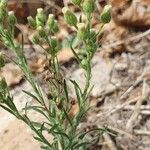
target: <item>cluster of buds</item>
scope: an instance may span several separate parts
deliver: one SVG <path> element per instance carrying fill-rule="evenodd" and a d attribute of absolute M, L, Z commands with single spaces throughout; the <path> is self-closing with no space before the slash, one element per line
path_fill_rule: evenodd
<path fill-rule="evenodd" d="M 83 49 L 85 49 L 87 54 L 89 58 L 84 58 L 82 61 L 79 57 L 78 60 L 79 62 L 81 67 L 86 70 L 89 62 L 90 62 L 90 60 L 93 56 L 96 51 L 97 47 L 97 38 L 98 32 L 94 29 L 90 29 L 90 18 L 95 9 L 95 0 L 71 0 L 71 1 L 73 4 L 78 6 L 83 12 L 87 17 L 87 22 L 89 23 L 82 23 L 82 21 L 81 19 L 79 23 L 75 14 L 68 9 L 70 8 L 64 7 L 62 10 L 62 11 L 64 15 L 64 19 L 68 25 L 73 26 L 76 28 L 77 32 L 77 36 L 82 42 L 83 40 L 84 45 Z M 106 5 L 102 11 L 102 12 L 100 15 L 100 22 L 104 24 L 109 22 L 111 18 L 111 14 L 110 11 L 111 7 L 110 5 Z"/>
<path fill-rule="evenodd" d="M 55 55 L 57 51 L 58 45 L 58 43 L 55 37 L 50 35 L 53 34 L 54 34 L 58 32 L 59 30 L 57 23 L 57 21 L 55 19 L 53 14 L 49 14 L 48 19 L 46 16 L 43 9 L 42 8 L 38 8 L 40 9 L 37 9 L 37 14 L 35 18 L 34 20 L 34 18 L 30 16 L 29 15 L 28 20 L 30 27 L 31 27 L 37 31 L 32 37 L 32 41 L 34 45 L 35 44 L 40 45 L 44 39 L 44 41 L 46 41 L 49 46 L 49 48 L 45 50 L 52 55 Z"/>
<path fill-rule="evenodd" d="M 80 6 L 81 9 L 87 17 L 89 20 L 91 15 L 95 9 L 95 0 L 72 0 L 71 2 L 75 5 Z M 68 7 L 64 7 L 62 10 L 62 11 L 64 15 L 64 19 L 68 25 L 73 26 L 77 29 L 78 29 L 78 22 L 76 15 L 72 12 L 71 11 Z M 109 23 L 111 19 L 111 5 L 106 5 L 103 9 L 101 14 L 100 15 L 100 21 L 105 24 L 105 23 Z M 84 26 L 80 25 L 79 25 L 81 28 Z"/>
<path fill-rule="evenodd" d="M 38 29 L 43 28 L 44 30 L 46 25 L 48 29 L 48 30 L 53 33 L 54 33 L 58 32 L 58 28 L 56 20 L 55 20 L 53 15 L 51 14 L 49 14 L 48 19 L 46 16 L 44 12 L 43 8 L 38 8 L 37 10 L 37 14 L 35 18 L 35 19 L 31 16 L 30 16 L 27 18 L 30 26 L 31 27 L 34 29 Z"/>

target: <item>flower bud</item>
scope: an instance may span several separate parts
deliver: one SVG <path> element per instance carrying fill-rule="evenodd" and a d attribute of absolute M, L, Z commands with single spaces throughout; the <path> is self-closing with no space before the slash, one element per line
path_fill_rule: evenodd
<path fill-rule="evenodd" d="M 75 15 L 66 7 L 65 6 L 62 10 L 63 14 L 64 14 L 64 18 L 67 24 L 71 26 L 75 26 L 76 28 L 77 20 L 77 19 Z"/>
<path fill-rule="evenodd" d="M 31 40 L 33 44 L 39 44 L 40 40 L 39 42 L 39 38 L 37 34 L 34 34 Z"/>
<path fill-rule="evenodd" d="M 31 27 L 35 29 L 36 27 L 36 22 L 33 18 L 32 16 L 29 16 L 27 19 L 30 26 Z"/>
<path fill-rule="evenodd" d="M 40 26 L 37 28 L 39 36 L 42 38 L 44 38 L 46 36 L 46 32 L 45 31 L 42 27 L 43 26 Z"/>
<path fill-rule="evenodd" d="M 71 0 L 71 2 L 75 5 L 81 6 L 80 5 L 82 0 Z"/>
<path fill-rule="evenodd" d="M 49 16 L 47 22 L 48 27 L 51 32 L 55 33 L 59 31 L 57 23 L 54 19 L 54 15 L 53 14 L 49 14 Z"/>
<path fill-rule="evenodd" d="M 95 0 L 84 0 L 82 6 L 83 10 L 85 14 L 90 14 L 94 11 L 95 7 Z"/>
<path fill-rule="evenodd" d="M 81 40 L 85 40 L 87 38 L 88 34 L 86 30 L 86 27 L 84 23 L 80 23 L 76 26 L 78 27 L 77 35 Z"/>
<path fill-rule="evenodd" d="M 17 20 L 15 16 L 13 11 L 9 11 L 11 12 L 8 12 L 8 23 L 13 26 L 16 24 Z"/>
<path fill-rule="evenodd" d="M 0 69 L 5 66 L 5 61 L 4 56 L 2 52 L 0 52 Z"/>
<path fill-rule="evenodd" d="M 103 10 L 100 16 L 100 21 L 105 24 L 110 22 L 111 18 L 111 5 L 106 5 L 103 9 Z"/>
<path fill-rule="evenodd" d="M 42 8 L 38 8 L 37 10 L 36 21 L 37 27 L 40 26 L 44 27 L 46 20 L 46 15 L 44 14 L 44 10 Z"/>
<path fill-rule="evenodd" d="M 54 19 L 55 21 L 54 16 L 53 14 L 49 14 L 47 22 L 48 27 L 51 29 L 52 28 L 54 24 Z"/>

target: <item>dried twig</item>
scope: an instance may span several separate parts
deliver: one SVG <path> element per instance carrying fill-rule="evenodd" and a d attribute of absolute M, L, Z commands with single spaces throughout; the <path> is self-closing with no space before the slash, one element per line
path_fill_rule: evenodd
<path fill-rule="evenodd" d="M 140 110 L 148 110 L 146 111 L 150 110 L 150 105 L 141 105 L 140 108 Z M 124 110 L 132 110 L 136 107 L 133 105 L 128 105 L 124 107 Z"/>
<path fill-rule="evenodd" d="M 144 79 L 143 87 L 142 98 L 138 100 L 135 106 L 135 108 L 133 113 L 128 121 L 126 125 L 126 128 L 130 133 L 133 129 L 133 125 L 137 118 L 140 112 L 140 108 L 143 101 L 147 99 L 148 99 L 150 92 L 150 88 L 148 83 L 147 85 L 147 81 L 148 80 Z"/>
<path fill-rule="evenodd" d="M 106 142 L 108 147 L 109 147 L 110 150 L 117 150 L 117 148 L 115 144 L 112 140 L 109 134 L 105 133 L 104 132 L 103 136 Z"/>
<path fill-rule="evenodd" d="M 134 133 L 138 135 L 146 135 L 150 136 L 150 131 L 142 130 L 135 130 L 134 128 Z"/>

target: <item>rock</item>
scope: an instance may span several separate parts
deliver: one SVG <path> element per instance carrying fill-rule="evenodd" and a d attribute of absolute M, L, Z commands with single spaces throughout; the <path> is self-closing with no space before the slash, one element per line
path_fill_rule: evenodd
<path fill-rule="evenodd" d="M 5 65 L 2 69 L 0 73 L 0 76 L 6 77 L 5 78 L 8 86 L 13 86 L 19 84 L 23 78 L 23 75 L 20 69 L 15 65 L 11 63 L 9 63 Z"/>
<path fill-rule="evenodd" d="M 120 25 L 132 27 L 145 28 L 143 27 L 149 28 L 150 26 L 150 0 L 111 0 L 112 8 L 112 17 L 115 22 Z"/>

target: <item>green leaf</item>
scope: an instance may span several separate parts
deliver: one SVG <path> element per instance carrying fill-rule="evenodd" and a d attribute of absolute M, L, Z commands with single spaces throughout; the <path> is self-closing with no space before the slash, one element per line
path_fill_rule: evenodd
<path fill-rule="evenodd" d="M 70 79 L 71 82 L 74 86 L 75 91 L 78 103 L 79 107 L 81 107 L 82 99 L 82 92 L 79 86 L 76 82 L 77 81 L 71 80 Z"/>
<path fill-rule="evenodd" d="M 34 140 L 35 139 L 38 141 L 43 143 L 43 140 L 41 138 L 37 137 L 34 136 Z"/>
<path fill-rule="evenodd" d="M 77 54 L 72 46 L 72 44 L 70 44 L 70 47 L 75 57 L 79 64 L 80 62 L 80 58 L 78 56 L 78 54 Z"/>
<path fill-rule="evenodd" d="M 44 146 L 40 146 L 41 149 L 46 150 L 52 150 L 52 147 Z"/>
<path fill-rule="evenodd" d="M 44 116 L 49 120 L 48 116 L 44 113 L 45 109 L 43 107 L 37 106 L 28 106 L 22 110 L 34 110 L 39 113 L 43 115 Z"/>
<path fill-rule="evenodd" d="M 65 109 L 63 108 L 64 113 L 66 117 L 66 118 L 68 121 L 71 127 L 72 125 L 73 127 L 73 123 Z"/>
<path fill-rule="evenodd" d="M 52 132 L 59 135 L 63 135 L 61 136 L 66 137 L 70 142 L 70 139 L 68 135 L 63 132 L 60 131 L 56 132 Z"/>
<path fill-rule="evenodd" d="M 75 149 L 79 150 L 79 148 L 86 148 L 84 147 L 92 143 L 88 142 L 83 142 L 81 143 L 80 143 L 74 146 L 74 150 Z"/>
<path fill-rule="evenodd" d="M 69 101 L 68 91 L 67 87 L 66 80 L 64 78 L 64 84 L 63 85 L 64 87 L 65 97 L 68 103 L 69 103 Z"/>
<path fill-rule="evenodd" d="M 48 133 L 50 133 L 54 132 L 54 130 L 58 128 L 58 126 L 60 125 L 56 124 L 54 125 L 53 125 L 51 129 L 49 129 Z"/>
<path fill-rule="evenodd" d="M 27 91 L 24 90 L 22 91 L 31 97 L 35 100 L 36 100 L 40 103 L 41 103 L 39 99 L 33 94 Z"/>
<path fill-rule="evenodd" d="M 10 109 L 6 107 L 5 106 L 0 104 L 0 108 L 1 107 L 10 113 L 17 117 L 15 113 Z"/>

